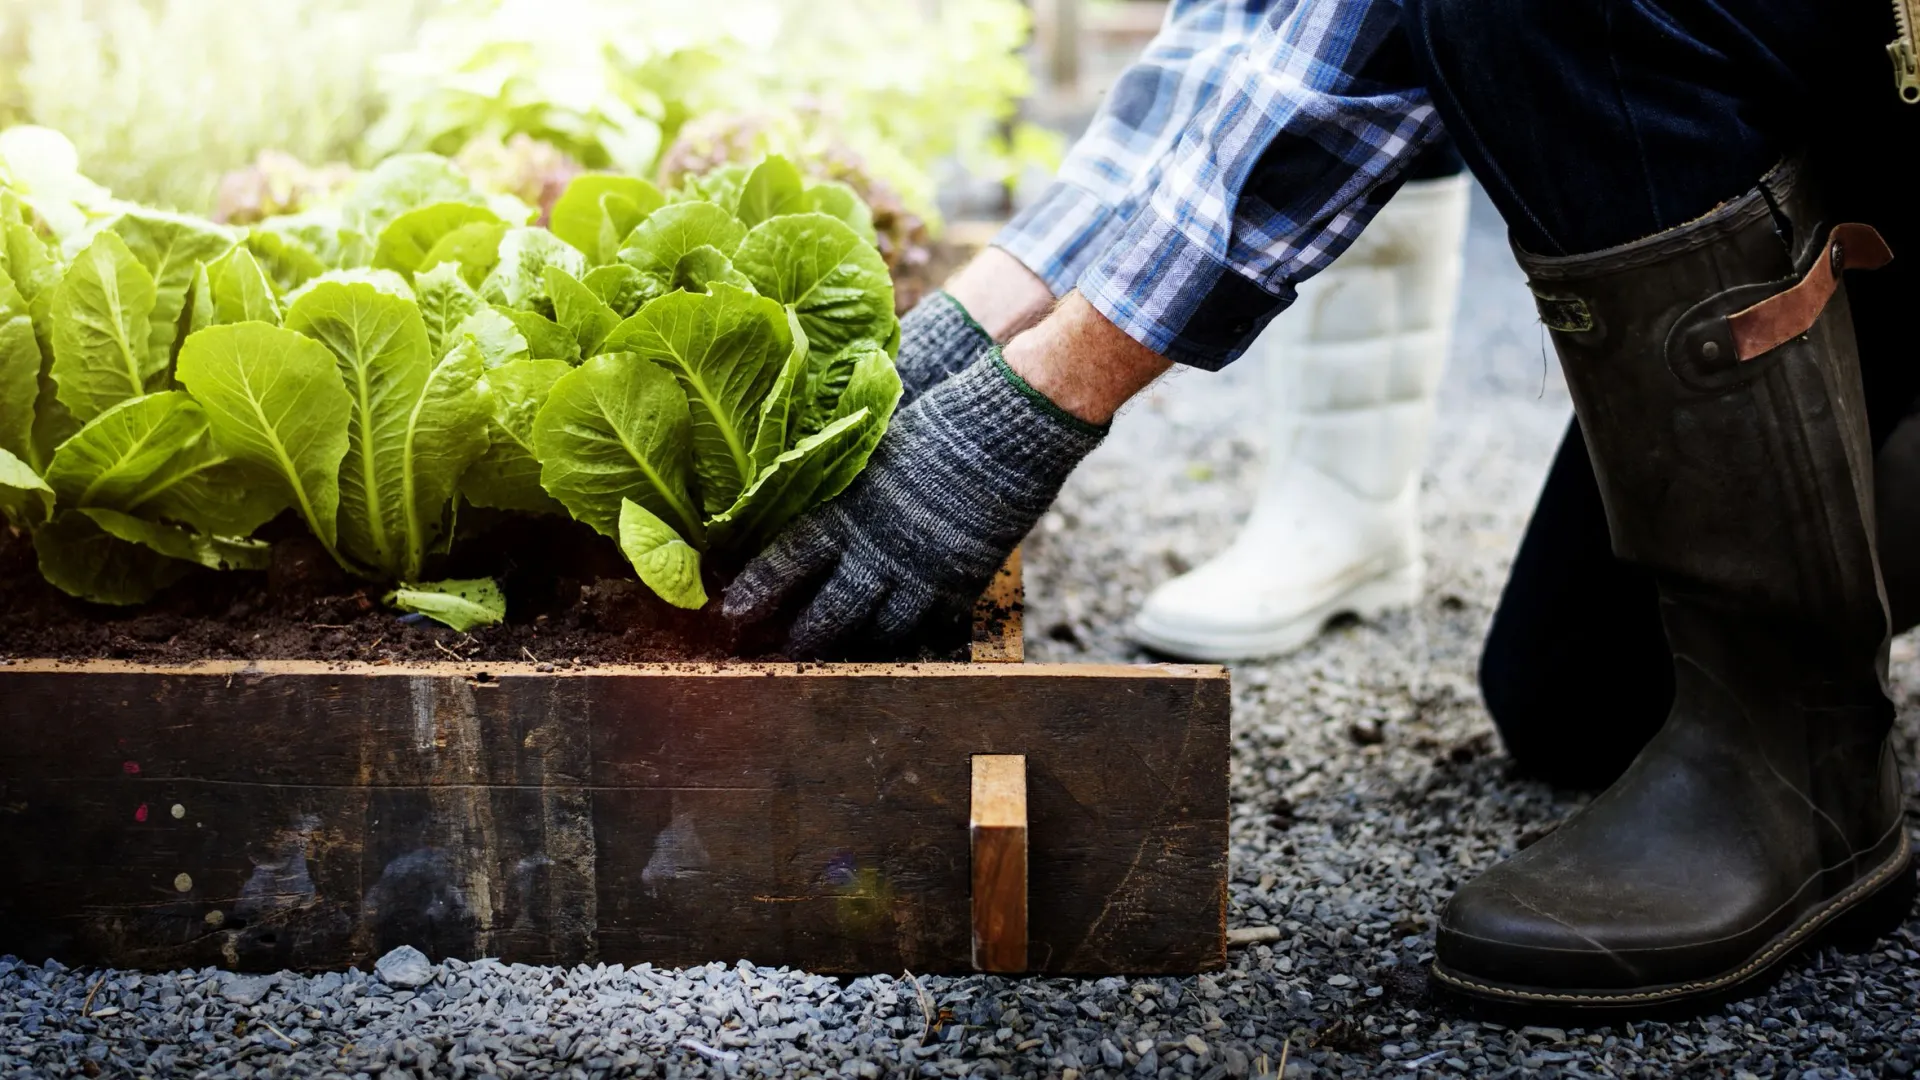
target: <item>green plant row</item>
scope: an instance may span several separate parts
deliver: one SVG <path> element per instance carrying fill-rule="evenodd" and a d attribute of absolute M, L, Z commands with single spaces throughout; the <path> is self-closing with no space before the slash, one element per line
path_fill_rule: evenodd
<path fill-rule="evenodd" d="M 704 606 L 703 558 L 752 554 L 797 515 L 842 491 L 866 464 L 899 399 L 892 287 L 865 205 L 841 184 L 809 182 L 784 158 L 720 170 L 669 193 L 633 177 L 586 173 L 554 205 L 550 229 L 529 226 L 523 211 L 480 194 L 448 160 L 407 154 L 384 161 L 333 207 L 236 231 L 197 219 L 133 208 L 66 242 L 69 258 L 39 235 L 24 202 L 0 191 L 0 512 L 32 535 L 42 574 L 66 593 L 107 604 L 139 604 L 195 568 L 262 568 L 269 549 L 252 534 L 283 512 L 293 511 L 341 567 L 392 588 L 388 601 L 463 629 L 504 616 L 493 583 L 422 581 L 455 540 L 460 505 L 569 516 L 617 542 L 643 581 L 670 604 Z"/>

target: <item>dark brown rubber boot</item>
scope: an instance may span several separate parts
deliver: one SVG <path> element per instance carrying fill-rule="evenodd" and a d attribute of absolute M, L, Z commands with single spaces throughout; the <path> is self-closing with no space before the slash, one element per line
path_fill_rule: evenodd
<path fill-rule="evenodd" d="M 1434 976 L 1440 987 L 1500 1012 L 1590 1016 L 1687 1012 L 1756 990 L 1793 953 L 1822 938 L 1870 939 L 1897 926 L 1912 903 L 1914 881 L 1884 679 L 1889 624 L 1875 551 L 1873 474 L 1851 320 L 1837 270 L 1884 263 L 1885 244 L 1860 225 L 1831 229 L 1799 168 L 1783 164 L 1753 192 L 1685 226 L 1622 247 L 1573 258 L 1520 257 L 1561 359 L 1598 477 L 1616 554 L 1655 573 L 1676 676 L 1676 699 L 1665 725 L 1617 782 L 1555 832 L 1459 890 L 1439 928 Z"/>

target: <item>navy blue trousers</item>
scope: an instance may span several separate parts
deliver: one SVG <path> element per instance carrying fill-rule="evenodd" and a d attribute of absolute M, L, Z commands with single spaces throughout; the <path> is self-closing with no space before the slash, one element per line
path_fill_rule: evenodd
<path fill-rule="evenodd" d="M 1446 127 L 1523 248 L 1543 255 L 1574 255 L 1626 243 L 1684 223 L 1749 190 L 1769 168 L 1788 154 L 1808 153 L 1835 218 L 1876 225 L 1897 255 L 1892 267 L 1848 278 L 1880 477 L 1878 496 L 1883 571 L 1900 630 L 1920 620 L 1920 485 L 1889 484 L 1896 457 L 1908 476 L 1920 476 L 1920 168 L 1920 108 L 1899 102 L 1884 47 L 1896 33 L 1889 4 L 1854 0 L 1406 0 L 1407 33 Z M 1562 444 L 1520 548 L 1484 648 L 1479 677 L 1486 702 L 1510 752 L 1523 769 L 1559 783 L 1585 787 L 1611 782 L 1664 720 L 1673 694 L 1671 664 L 1650 576 L 1614 559 L 1597 484 L 1576 422 Z"/>

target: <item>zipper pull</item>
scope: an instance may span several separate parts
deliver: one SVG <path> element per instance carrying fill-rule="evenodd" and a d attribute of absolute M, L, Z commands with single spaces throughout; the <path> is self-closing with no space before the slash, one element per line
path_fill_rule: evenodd
<path fill-rule="evenodd" d="M 1920 0 L 1893 0 L 1899 36 L 1887 47 L 1895 69 L 1896 87 L 1901 100 L 1910 104 L 1920 104 Z"/>

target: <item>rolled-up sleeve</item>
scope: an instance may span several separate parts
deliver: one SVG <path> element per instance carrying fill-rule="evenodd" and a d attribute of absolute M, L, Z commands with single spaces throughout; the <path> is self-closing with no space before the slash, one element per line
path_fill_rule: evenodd
<path fill-rule="evenodd" d="M 1355 239 L 1396 187 L 1408 163 L 1441 132 L 1425 89 L 1417 82 L 1400 27 L 1400 6 L 1393 0 L 1301 0 L 1295 5 L 1272 5 L 1251 37 L 1225 52 L 1217 88 L 1179 132 L 1144 198 L 1128 212 L 1109 214 L 1073 283 L 1100 312 L 1138 341 L 1177 362 L 1212 370 L 1232 362 L 1294 297 L 1294 287 L 1333 261 Z"/>

